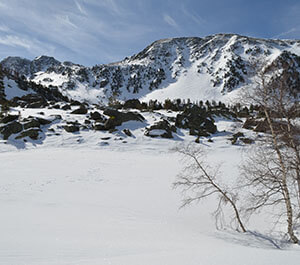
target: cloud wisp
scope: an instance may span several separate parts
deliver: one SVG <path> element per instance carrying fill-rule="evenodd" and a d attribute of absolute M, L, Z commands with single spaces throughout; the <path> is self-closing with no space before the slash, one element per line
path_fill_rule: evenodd
<path fill-rule="evenodd" d="M 163 20 L 170 26 L 178 30 L 179 28 L 178 24 L 176 22 L 171 16 L 167 14 L 163 14 Z"/>

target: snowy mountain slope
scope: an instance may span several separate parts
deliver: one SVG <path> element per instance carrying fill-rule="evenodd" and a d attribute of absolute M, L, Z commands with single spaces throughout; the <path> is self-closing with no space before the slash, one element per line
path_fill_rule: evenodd
<path fill-rule="evenodd" d="M 44 56 L 38 57 L 32 61 L 16 57 L 9 57 L 1 62 L 2 67 L 25 75 L 29 79 L 37 83 L 47 86 L 58 86 L 63 93 L 71 98 L 96 103 L 102 102 L 106 103 L 110 99 L 114 98 L 122 100 L 133 98 L 148 100 L 153 99 L 165 100 L 167 98 L 189 98 L 194 101 L 209 99 L 227 101 L 236 98 L 237 91 L 241 88 L 252 84 L 253 75 L 252 62 L 257 61 L 271 63 L 284 55 L 295 59 L 298 65 L 290 65 L 299 74 L 300 41 L 284 40 L 268 40 L 252 38 L 231 34 L 218 34 L 202 38 L 177 38 L 160 40 L 153 43 L 140 52 L 119 62 L 105 65 L 97 65 L 93 67 L 86 67 L 68 62 L 61 63 L 51 57 Z"/>

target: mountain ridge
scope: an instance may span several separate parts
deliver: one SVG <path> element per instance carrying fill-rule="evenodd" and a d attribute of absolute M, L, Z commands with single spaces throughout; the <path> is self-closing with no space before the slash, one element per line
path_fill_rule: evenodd
<path fill-rule="evenodd" d="M 193 100 L 220 100 L 229 101 L 236 97 L 239 89 L 245 87 L 253 85 L 253 76 L 252 61 L 258 61 L 271 64 L 284 52 L 298 64 L 289 66 L 299 73 L 300 40 L 282 40 L 262 39 L 232 34 L 215 34 L 203 38 L 195 37 L 184 37 L 163 39 L 155 41 L 139 52 L 118 62 L 97 65 L 88 67 L 70 62 L 61 62 L 50 56 L 40 56 L 31 61 L 20 57 L 9 57 L 1 61 L 1 67 L 25 76 L 27 80 L 49 87 L 57 86 L 60 92 L 72 99 L 96 103 L 106 103 L 112 99 L 124 100 L 135 98 L 142 100 L 158 99 L 162 101 L 167 98 L 189 98 Z"/>

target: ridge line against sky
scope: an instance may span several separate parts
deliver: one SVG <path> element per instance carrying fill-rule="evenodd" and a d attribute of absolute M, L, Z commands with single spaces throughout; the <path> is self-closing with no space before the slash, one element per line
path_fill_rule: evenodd
<path fill-rule="evenodd" d="M 263 38 L 300 39 L 300 2 L 293 0 L 280 1 L 276 0 L 246 1 L 240 0 L 167 0 L 163 1 L 151 0 L 55 0 L 48 1 L 32 0 L 0 0 L 0 59 L 10 56 L 19 56 L 31 59 L 42 54 L 52 56 L 61 61 L 71 61 L 89 66 L 117 61 L 140 51 L 155 40 L 173 37 L 193 36 L 202 37 L 218 33 L 232 33 Z"/>

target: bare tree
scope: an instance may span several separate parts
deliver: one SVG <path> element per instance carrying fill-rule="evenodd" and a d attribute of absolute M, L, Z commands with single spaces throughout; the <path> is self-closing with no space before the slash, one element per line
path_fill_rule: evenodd
<path fill-rule="evenodd" d="M 238 207 L 237 206 L 237 194 L 221 185 L 219 178 L 219 172 L 218 168 L 213 169 L 205 162 L 205 153 L 203 149 L 197 146 L 188 145 L 190 146 L 175 149 L 183 156 L 183 160 L 185 167 L 178 176 L 176 182 L 174 182 L 174 188 L 180 188 L 186 196 L 184 197 L 182 207 L 186 206 L 194 202 L 198 202 L 214 194 L 218 196 L 218 203 L 217 208 L 214 214 L 216 218 L 216 223 L 220 217 L 221 218 L 223 211 L 222 207 L 227 204 L 230 205 L 234 213 L 234 218 L 237 222 L 242 232 L 246 232 L 246 229 L 241 219 Z"/>
<path fill-rule="evenodd" d="M 269 136 L 264 138 L 263 148 L 259 150 L 246 161 L 246 165 L 243 169 L 244 175 L 248 181 L 247 185 L 254 187 L 256 191 L 253 195 L 252 205 L 249 209 L 250 211 L 255 210 L 268 205 L 277 205 L 283 202 L 285 206 L 285 212 L 287 219 L 287 228 L 290 239 L 294 243 L 300 242 L 294 233 L 295 220 L 294 215 L 295 208 L 292 197 L 292 192 L 294 185 L 293 179 L 298 185 L 298 198 L 300 198 L 300 175 L 299 170 L 300 166 L 299 143 L 299 136 L 297 126 L 294 121 L 299 108 L 298 102 L 298 93 L 297 88 L 292 85 L 294 79 L 286 64 L 286 68 L 276 70 L 272 64 L 262 68 L 257 71 L 259 80 L 255 89 L 248 91 L 248 94 L 244 94 L 243 98 L 250 103 L 258 105 L 265 117 L 265 122 Z"/>

